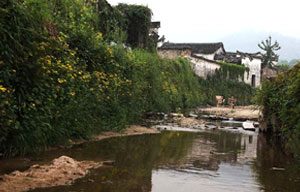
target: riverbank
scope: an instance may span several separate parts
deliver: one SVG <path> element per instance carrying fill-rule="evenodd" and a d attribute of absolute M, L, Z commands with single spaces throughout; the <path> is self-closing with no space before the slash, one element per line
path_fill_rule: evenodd
<path fill-rule="evenodd" d="M 95 141 L 96 141 L 113 137 L 127 136 L 132 135 L 150 134 L 161 133 L 158 130 L 137 125 L 132 125 L 123 132 L 112 132 L 114 131 L 103 132 L 103 133 L 99 135 L 96 135 L 90 140 Z"/>
<path fill-rule="evenodd" d="M 196 113 L 198 113 L 202 114 L 201 117 L 206 118 L 212 117 L 213 118 L 232 118 L 236 120 L 253 120 L 258 121 L 260 113 L 259 107 L 257 106 L 252 105 L 248 106 L 236 106 L 233 110 L 232 108 L 228 106 L 222 107 L 210 107 L 204 108 L 200 107 L 196 109 Z"/>

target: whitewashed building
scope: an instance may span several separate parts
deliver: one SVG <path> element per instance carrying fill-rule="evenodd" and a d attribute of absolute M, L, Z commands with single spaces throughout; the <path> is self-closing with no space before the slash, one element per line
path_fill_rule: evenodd
<path fill-rule="evenodd" d="M 158 48 L 158 54 L 160 57 L 167 58 L 171 58 L 184 57 L 189 59 L 191 63 L 192 67 L 197 75 L 206 79 L 208 75 L 211 75 L 215 73 L 215 70 L 220 68 L 221 64 L 214 60 L 214 57 L 219 54 L 225 54 L 225 50 L 223 44 L 224 43 L 171 43 L 167 42 L 162 45 L 162 46 Z"/>
<path fill-rule="evenodd" d="M 254 87 L 259 87 L 261 83 L 261 75 L 262 70 L 261 66 L 262 62 L 262 57 L 261 53 L 245 53 L 237 51 L 236 53 L 230 52 L 226 52 L 224 48 L 223 43 L 219 42 L 220 43 L 171 43 L 167 42 L 158 48 L 158 56 L 165 58 L 171 58 L 184 57 L 190 60 L 192 67 L 197 75 L 206 79 L 208 75 L 211 75 L 215 73 L 216 69 L 220 69 L 221 67 L 220 60 L 229 63 L 233 63 L 239 65 L 243 65 L 249 69 L 249 71 L 246 71 L 244 75 L 244 82 Z"/>
<path fill-rule="evenodd" d="M 226 52 L 226 54 L 221 55 L 221 54 L 216 56 L 214 60 L 220 61 L 224 61 L 228 63 L 232 63 L 242 65 L 248 68 L 249 68 L 249 72 L 245 72 L 244 77 L 244 82 L 252 86 L 253 87 L 259 87 L 261 83 L 262 65 L 262 55 L 260 52 L 254 53 L 246 53 L 238 51 L 236 52 Z"/>

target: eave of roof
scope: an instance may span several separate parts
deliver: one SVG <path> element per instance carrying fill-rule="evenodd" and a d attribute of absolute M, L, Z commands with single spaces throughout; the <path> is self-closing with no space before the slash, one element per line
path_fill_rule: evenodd
<path fill-rule="evenodd" d="M 224 44 L 220 42 L 218 43 L 170 43 L 168 42 L 164 44 L 159 48 L 163 50 L 164 49 L 168 50 L 175 49 L 179 50 L 186 49 L 191 49 L 192 52 L 195 53 L 210 54 L 215 53 L 218 49 L 222 48 L 225 54 L 225 50 L 223 45 Z"/>
<path fill-rule="evenodd" d="M 192 54 L 192 58 L 193 56 L 194 58 L 203 60 L 209 62 L 216 64 L 221 65 L 219 62 L 205 58 L 206 57 L 199 56 Z"/>

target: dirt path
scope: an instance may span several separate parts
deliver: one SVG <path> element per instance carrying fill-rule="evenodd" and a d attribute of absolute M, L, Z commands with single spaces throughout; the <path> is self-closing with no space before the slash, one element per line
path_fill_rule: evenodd
<path fill-rule="evenodd" d="M 259 117 L 260 112 L 258 107 L 256 106 L 237 106 L 233 109 L 232 109 L 229 107 L 216 107 L 202 108 L 198 108 L 197 111 L 199 112 L 206 113 L 210 115 L 213 115 L 225 117 L 237 119 L 242 119 L 257 120 Z"/>

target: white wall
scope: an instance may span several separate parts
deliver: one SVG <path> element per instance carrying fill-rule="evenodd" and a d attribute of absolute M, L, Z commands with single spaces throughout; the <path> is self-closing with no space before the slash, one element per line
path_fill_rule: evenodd
<path fill-rule="evenodd" d="M 211 75 L 215 73 L 215 70 L 220 68 L 220 65 L 212 62 L 210 62 L 200 59 L 192 57 L 189 58 L 193 69 L 194 69 L 196 75 L 197 75 L 206 79 L 208 75 Z"/>
<path fill-rule="evenodd" d="M 182 57 L 187 57 L 191 55 L 191 51 L 190 49 L 180 50 L 172 50 L 172 49 L 170 50 L 158 49 L 158 55 L 162 58 L 177 59 L 175 58 Z"/>
<path fill-rule="evenodd" d="M 203 54 L 198 53 L 194 54 L 194 55 L 202 57 L 210 60 L 214 60 L 215 53 L 211 54 Z"/>
<path fill-rule="evenodd" d="M 207 54 L 197 53 L 193 54 L 197 56 L 203 57 L 210 60 L 214 60 L 214 58 L 216 54 L 220 54 L 224 53 L 223 49 L 221 48 L 218 49 L 218 50 L 211 54 Z"/>
<path fill-rule="evenodd" d="M 249 76 L 247 72 L 245 72 L 244 76 L 244 80 L 247 84 L 251 85 L 252 81 L 252 75 L 255 75 L 255 87 L 259 87 L 261 83 L 261 63 L 262 63 L 261 59 L 253 58 L 251 61 L 250 58 L 246 57 L 247 58 L 242 58 L 242 63 L 244 66 L 249 68 Z"/>

